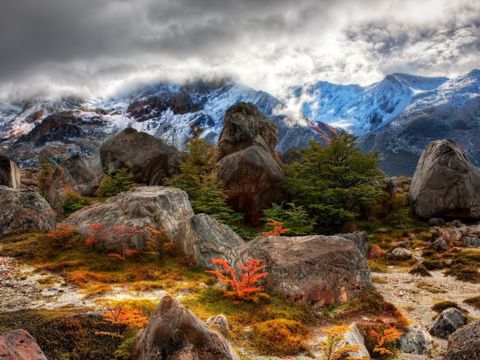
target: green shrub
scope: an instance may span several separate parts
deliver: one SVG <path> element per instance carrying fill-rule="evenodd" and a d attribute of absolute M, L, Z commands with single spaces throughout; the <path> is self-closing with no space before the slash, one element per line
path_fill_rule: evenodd
<path fill-rule="evenodd" d="M 304 161 L 300 163 L 294 163 L 286 166 L 286 178 L 287 188 L 295 203 L 305 206 L 312 218 L 317 218 L 317 224 L 321 227 L 339 227 L 364 215 L 373 206 L 384 198 L 383 183 L 384 175 L 378 168 L 379 159 L 377 154 L 363 154 L 357 146 L 355 136 L 342 132 L 334 136 L 328 147 L 324 148 L 320 144 L 311 142 L 309 147 L 303 150 Z"/>
<path fill-rule="evenodd" d="M 212 216 L 219 221 L 230 226 L 238 232 L 240 223 L 242 219 L 242 215 L 237 213 L 226 204 L 227 196 L 223 181 L 219 178 L 218 173 L 219 166 L 218 161 L 219 156 L 218 149 L 212 145 L 196 136 L 188 142 L 185 155 L 180 165 L 180 172 L 176 175 L 166 180 L 166 185 L 179 188 L 187 192 L 193 209 L 195 213 L 205 213 Z"/>
<path fill-rule="evenodd" d="M 112 175 L 107 175 L 103 177 L 98 191 L 99 195 L 107 197 L 111 197 L 123 192 L 130 190 L 132 186 L 134 177 L 133 176 L 128 169 L 121 168 Z"/>
<path fill-rule="evenodd" d="M 284 228 L 290 229 L 287 235 L 307 235 L 313 232 L 316 222 L 316 218 L 310 218 L 308 212 L 304 206 L 297 206 L 293 203 L 288 203 L 280 205 L 275 204 L 270 208 L 263 211 L 264 216 L 263 220 L 268 221 L 268 219 L 273 219 L 282 222 Z M 267 231 L 273 230 L 267 224 L 263 227 Z"/>
<path fill-rule="evenodd" d="M 92 204 L 92 200 L 77 193 L 72 191 L 69 191 L 66 193 L 66 197 L 64 202 L 63 207 L 64 216 L 67 217 L 71 214 L 87 206 Z"/>

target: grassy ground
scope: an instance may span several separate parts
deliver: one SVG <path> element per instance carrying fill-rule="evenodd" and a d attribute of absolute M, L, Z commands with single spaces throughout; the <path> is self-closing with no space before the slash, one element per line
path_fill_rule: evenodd
<path fill-rule="evenodd" d="M 161 261 L 155 254 L 145 254 L 122 261 L 97 252 L 74 235 L 70 238 L 54 238 L 41 234 L 33 233 L 12 236 L 0 239 L 0 256 L 12 256 L 39 269 L 59 275 L 97 303 L 97 311 L 112 307 L 137 311 L 143 316 L 150 316 L 158 304 L 158 299 L 141 298 L 141 293 L 153 290 L 162 290 L 179 298 L 195 315 L 204 320 L 213 315 L 224 314 L 230 322 L 232 330 L 228 335 L 234 344 L 256 353 L 287 355 L 294 355 L 308 350 L 307 341 L 311 336 L 311 328 L 341 323 L 366 316 L 387 319 L 402 324 L 403 319 L 393 306 L 385 303 L 379 295 L 370 293 L 350 303 L 314 311 L 312 308 L 288 302 L 274 294 L 258 304 L 246 302 L 239 303 L 224 296 L 222 290 L 214 288 L 215 278 L 193 265 L 190 259 L 169 251 Z M 118 349 L 117 359 L 125 358 L 135 334 L 134 329 L 121 330 L 126 324 L 112 324 L 103 317 L 91 318 L 80 315 L 89 309 L 63 309 L 59 310 L 37 310 L 0 314 L 0 332 L 23 327 L 40 337 L 39 343 L 53 359 L 94 359 L 85 355 L 91 345 L 93 356 L 98 359 L 106 358 L 103 354 L 111 354 Z M 114 289 L 121 289 L 122 295 L 135 294 L 140 298 L 113 301 L 110 297 Z M 78 333 L 64 342 L 58 339 L 58 329 Z M 73 323 L 82 329 L 68 330 Z M 285 345 L 272 347 L 271 342 Z M 120 330 L 109 328 L 109 326 L 120 326 Z M 93 338 L 95 333 L 103 334 L 98 338 Z M 85 349 L 79 352 L 78 347 Z"/>

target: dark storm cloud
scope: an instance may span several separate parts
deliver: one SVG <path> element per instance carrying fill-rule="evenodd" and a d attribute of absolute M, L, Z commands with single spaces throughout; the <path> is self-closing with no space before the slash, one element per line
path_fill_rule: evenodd
<path fill-rule="evenodd" d="M 474 65 L 479 52 L 478 15 L 480 9 L 476 1 L 461 0 L 454 6 L 446 0 L 426 0 L 437 13 L 435 18 L 424 19 L 417 15 L 428 8 L 417 9 L 419 1 L 367 0 L 71 0 L 2 0 L 0 7 L 0 96 L 31 94 L 38 89 L 48 92 L 80 91 L 100 94 L 136 81 L 148 81 L 162 76 L 184 78 L 206 74 L 233 74 L 250 85 L 276 92 L 286 84 L 324 79 L 343 82 L 368 81 L 379 78 L 385 72 L 405 69 L 430 73 L 428 66 L 436 65 L 439 72 L 458 73 Z"/>

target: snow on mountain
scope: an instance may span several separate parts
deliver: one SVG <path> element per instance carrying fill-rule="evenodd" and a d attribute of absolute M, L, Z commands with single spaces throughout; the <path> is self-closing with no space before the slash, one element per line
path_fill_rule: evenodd
<path fill-rule="evenodd" d="M 302 113 L 309 119 L 326 123 L 332 126 L 342 128 L 357 135 L 363 135 L 376 129 L 392 121 L 408 107 L 414 97 L 425 92 L 436 89 L 449 79 L 441 77 L 433 78 L 415 76 L 406 74 L 391 74 L 381 81 L 368 86 L 350 85 L 338 85 L 322 81 L 307 87 L 294 89 L 291 95 L 301 100 L 307 94 L 308 100 L 302 103 Z"/>
<path fill-rule="evenodd" d="M 464 148 L 472 161 L 480 167 L 480 70 L 474 70 L 463 76 L 443 82 L 439 86 L 417 93 L 412 96 L 408 105 L 396 118 L 371 132 L 363 135 L 359 140 L 362 148 L 367 151 L 379 151 L 382 158 L 382 166 L 387 173 L 397 175 L 409 175 L 413 174 L 418 158 L 425 147 L 429 142 L 434 140 L 450 138 Z"/>
<path fill-rule="evenodd" d="M 77 152 L 92 154 L 99 143 L 109 136 L 129 126 L 156 136 L 181 149 L 196 130 L 202 130 L 201 136 L 212 143 L 216 143 L 222 130 L 224 114 L 228 108 L 239 102 L 249 102 L 254 104 L 277 124 L 279 132 L 278 150 L 283 152 L 294 146 L 305 146 L 312 139 L 326 144 L 336 131 L 330 126 L 300 118 L 293 118 L 282 114 L 278 111 L 284 106 L 282 101 L 263 91 L 257 91 L 229 80 L 224 79 L 216 81 L 194 81 L 183 85 L 162 83 L 144 87 L 110 99 L 83 99 L 65 98 L 52 101 L 48 99 L 32 99 L 24 102 L 0 104 L 0 150 L 25 165 L 35 164 L 37 155 L 45 146 L 67 144 Z M 32 132 L 35 140 L 32 145 Z"/>

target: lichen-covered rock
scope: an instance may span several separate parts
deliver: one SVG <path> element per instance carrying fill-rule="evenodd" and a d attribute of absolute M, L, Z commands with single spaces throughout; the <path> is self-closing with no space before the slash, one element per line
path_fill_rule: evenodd
<path fill-rule="evenodd" d="M 103 203 L 97 203 L 79 210 L 68 217 L 62 224 L 76 226 L 79 232 L 83 234 L 88 234 L 90 225 L 100 224 L 109 229 L 119 226 L 124 226 L 140 228 L 151 227 L 160 231 L 165 231 L 169 239 L 174 242 L 185 255 L 192 257 L 196 264 L 205 268 L 212 268 L 211 258 L 221 258 L 231 261 L 235 258 L 235 248 L 244 243 L 242 239 L 226 225 L 220 223 L 208 215 L 204 214 L 194 215 L 187 195 L 183 190 L 171 187 L 153 186 L 135 188 L 111 198 Z M 149 232 L 138 231 L 138 233 L 128 241 L 127 248 L 144 249 L 150 236 Z M 101 246 L 109 250 L 118 250 L 119 241 L 112 233 L 111 237 L 103 236 Z"/>
<path fill-rule="evenodd" d="M 111 228 L 118 225 L 140 227 L 151 227 L 159 231 L 165 230 L 170 239 L 176 242 L 181 227 L 186 226 L 194 214 L 186 193 L 182 190 L 176 188 L 157 186 L 150 186 L 136 188 L 111 198 L 105 202 L 91 205 L 72 214 L 62 223 L 66 225 L 75 225 L 80 233 L 87 233 L 89 225 L 96 224 L 101 224 Z M 146 238 L 140 237 L 133 246 L 138 249 L 144 249 Z"/>
<path fill-rule="evenodd" d="M 196 264 L 204 268 L 212 268 L 211 258 L 219 258 L 227 260 L 231 262 L 235 259 L 236 255 L 235 249 L 245 242 L 232 230 L 226 225 L 219 223 L 218 221 L 206 214 L 199 214 L 192 217 L 189 223 L 182 227 L 177 238 L 177 244 L 183 251 L 187 255 L 191 256 L 195 260 Z"/>
<path fill-rule="evenodd" d="M 421 155 L 410 186 L 409 198 L 415 213 L 420 217 L 425 218 L 448 216 L 460 218 L 480 219 L 480 173 L 468 159 L 465 153 L 460 147 L 450 140 L 440 140 L 431 142 Z"/>
<path fill-rule="evenodd" d="M 16 190 L 0 185 L 0 204 L 3 204 L 0 208 L 0 237 L 16 233 L 42 231 L 51 231 L 55 229 L 55 215 L 51 207 L 43 197 L 32 189 L 24 189 Z"/>
<path fill-rule="evenodd" d="M 348 330 L 345 335 L 344 339 L 340 345 L 341 346 L 355 346 L 359 349 L 357 351 L 348 353 L 350 359 L 363 359 L 370 358 L 370 355 L 365 345 L 364 338 L 359 329 L 356 323 L 349 324 Z"/>
<path fill-rule="evenodd" d="M 165 178 L 177 172 L 180 156 L 179 152 L 173 147 L 167 144 L 161 140 L 143 132 L 139 132 L 132 128 L 127 128 L 106 141 L 100 148 L 100 156 L 102 165 L 104 170 L 107 174 L 111 174 L 122 168 L 128 169 L 134 176 L 137 182 L 147 183 L 149 185 L 161 185 Z"/>
<path fill-rule="evenodd" d="M 16 164 L 16 163 L 9 159 L 8 157 L 0 155 L 0 184 L 17 190 L 20 186 L 20 170 Z"/>
<path fill-rule="evenodd" d="M 467 319 L 463 313 L 459 310 L 455 308 L 448 308 L 438 315 L 429 331 L 431 335 L 441 338 L 446 339 L 459 328 L 466 324 Z"/>
<path fill-rule="evenodd" d="M 243 150 L 253 145 L 261 145 L 268 153 L 274 153 L 277 140 L 277 126 L 265 116 L 255 105 L 248 103 L 238 103 L 228 109 L 225 115 L 223 128 L 219 140 L 219 148 L 221 153 L 221 157 Z"/>
<path fill-rule="evenodd" d="M 269 274 L 264 280 L 264 284 L 267 290 L 281 294 L 291 300 L 310 304 L 316 307 L 337 303 L 343 303 L 367 290 L 372 286 L 369 268 L 366 259 L 352 241 L 346 241 L 344 237 L 334 236 L 313 235 L 300 237 L 269 237 L 261 236 L 237 248 L 239 254 L 236 263 L 244 263 L 253 258 L 264 260 Z"/>
<path fill-rule="evenodd" d="M 137 360 L 239 360 L 239 358 L 228 342 L 223 336 L 209 328 L 199 319 L 170 296 L 166 296 L 162 300 L 154 315 L 150 318 L 147 327 L 140 331 L 134 345 L 132 359 Z"/>
<path fill-rule="evenodd" d="M 35 340 L 26 330 L 16 330 L 8 333 L 0 334 L 0 359 L 5 360 L 47 360 L 47 359 Z"/>
<path fill-rule="evenodd" d="M 354 242 L 362 254 L 367 257 L 368 255 L 369 242 L 368 241 L 368 236 L 367 232 L 363 231 L 355 231 L 357 232 L 342 234 L 338 234 L 338 236 L 342 237 L 351 241 Z"/>
<path fill-rule="evenodd" d="M 431 348 L 432 344 L 432 338 L 428 332 L 425 329 L 418 325 L 414 325 L 409 328 L 409 331 L 400 338 L 400 348 L 402 352 L 413 354 L 422 355 L 426 353 Z"/>
<path fill-rule="evenodd" d="M 451 335 L 449 339 L 447 352 L 444 357 L 444 360 L 480 360 L 480 321 L 478 320 L 462 327 Z"/>

